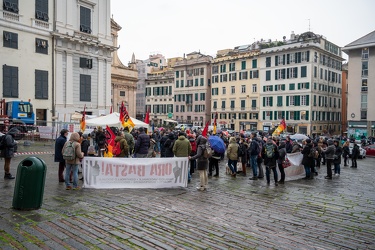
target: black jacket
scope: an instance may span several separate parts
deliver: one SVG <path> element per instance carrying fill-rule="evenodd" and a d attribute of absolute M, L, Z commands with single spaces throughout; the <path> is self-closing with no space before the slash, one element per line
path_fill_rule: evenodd
<path fill-rule="evenodd" d="M 314 159 L 313 157 L 309 157 L 310 152 L 313 147 L 313 144 L 311 143 L 307 143 L 309 144 L 306 144 L 301 153 L 303 154 L 302 164 L 307 167 L 315 166 L 314 165 Z"/>
<path fill-rule="evenodd" d="M 14 154 L 17 150 L 17 143 L 14 139 L 14 138 L 19 132 L 20 131 L 16 128 L 11 128 L 5 136 L 5 138 L 3 138 L 4 148 L 2 151 L 2 157 L 6 158 L 10 158 L 14 157 Z"/>

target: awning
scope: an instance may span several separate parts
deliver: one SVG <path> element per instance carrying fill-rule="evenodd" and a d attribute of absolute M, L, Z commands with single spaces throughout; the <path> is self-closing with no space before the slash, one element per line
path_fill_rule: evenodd
<path fill-rule="evenodd" d="M 173 123 L 179 123 L 177 121 L 170 119 L 166 119 L 163 121 Z"/>

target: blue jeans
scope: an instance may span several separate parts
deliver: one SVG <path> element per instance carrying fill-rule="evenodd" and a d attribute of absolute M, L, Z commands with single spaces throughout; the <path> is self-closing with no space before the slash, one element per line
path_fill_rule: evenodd
<path fill-rule="evenodd" d="M 310 166 L 304 165 L 305 173 L 306 173 L 306 177 L 310 177 L 311 173 L 311 169 Z"/>
<path fill-rule="evenodd" d="M 334 164 L 334 173 L 336 174 L 340 174 L 340 164 Z"/>
<path fill-rule="evenodd" d="M 232 160 L 228 159 L 228 167 L 231 169 L 232 173 L 232 174 L 236 174 L 237 172 L 237 160 Z"/>
<path fill-rule="evenodd" d="M 278 176 L 276 168 L 276 166 L 273 166 L 272 168 L 268 166 L 266 166 L 266 177 L 267 183 L 270 183 L 270 169 L 272 169 L 274 176 L 274 180 L 276 184 L 278 181 Z"/>
<path fill-rule="evenodd" d="M 73 178 L 73 188 L 76 188 L 78 185 L 78 169 L 80 164 L 68 164 L 67 162 L 65 172 L 65 181 L 66 187 L 67 187 L 71 186 L 70 181 L 70 174 L 72 170 Z"/>
<path fill-rule="evenodd" d="M 253 176 L 256 177 L 258 176 L 258 170 L 257 161 L 258 155 L 251 155 L 250 158 L 250 164 L 252 168 L 253 172 Z"/>

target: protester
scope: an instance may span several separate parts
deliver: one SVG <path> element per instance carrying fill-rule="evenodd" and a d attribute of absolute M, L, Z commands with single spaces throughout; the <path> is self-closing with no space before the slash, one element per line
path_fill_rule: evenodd
<path fill-rule="evenodd" d="M 157 143 L 154 139 L 150 138 L 150 145 L 148 151 L 147 158 L 152 158 L 156 157 L 156 148 L 155 150 Z"/>
<path fill-rule="evenodd" d="M 349 141 L 345 141 L 345 143 L 343 145 L 343 153 L 344 163 L 344 167 L 347 166 L 348 166 L 348 160 L 350 152 L 349 147 Z"/>
<path fill-rule="evenodd" d="M 102 157 L 104 155 L 104 151 L 106 148 L 106 137 L 104 132 L 102 128 L 103 127 L 98 127 L 98 130 L 95 137 L 96 137 L 96 143 L 98 146 L 98 156 Z"/>
<path fill-rule="evenodd" d="M 327 174 L 325 177 L 325 179 L 332 179 L 332 165 L 334 158 L 335 151 L 335 147 L 333 141 L 330 139 L 327 141 L 328 147 L 323 150 L 324 154 L 325 154 L 325 158 L 327 169 Z"/>
<path fill-rule="evenodd" d="M 302 179 L 313 179 L 314 172 L 314 159 L 312 155 L 310 154 L 313 147 L 313 145 L 311 139 L 306 139 L 304 142 L 304 146 L 302 152 L 301 152 L 303 155 L 302 164 L 304 165 L 305 171 L 306 176 Z"/>
<path fill-rule="evenodd" d="M 235 178 L 236 176 L 237 170 L 238 152 L 239 145 L 236 143 L 236 138 L 234 137 L 230 137 L 229 142 L 229 144 L 227 150 L 228 166 L 230 169 L 232 173 L 231 172 L 231 176 Z"/>
<path fill-rule="evenodd" d="M 139 135 L 137 136 L 137 140 L 135 144 L 134 152 L 135 154 L 135 158 L 145 158 L 147 157 L 150 144 L 150 136 L 145 133 L 145 129 L 142 127 L 140 128 L 139 129 Z"/>
<path fill-rule="evenodd" d="M 240 140 L 239 147 L 239 152 L 241 152 L 241 154 L 239 154 L 240 159 L 242 167 L 242 175 L 245 176 L 246 176 L 246 165 L 248 161 L 248 145 L 245 140 L 245 138 L 241 138 Z"/>
<path fill-rule="evenodd" d="M 206 138 L 202 136 L 199 141 L 199 143 L 197 147 L 197 153 L 193 156 L 189 156 L 189 160 L 198 160 L 197 163 L 197 169 L 199 173 L 200 179 L 200 186 L 196 188 L 201 191 L 205 191 L 207 187 L 206 187 L 208 183 L 207 173 L 208 159 L 204 156 L 204 152 L 206 149 L 207 138 Z"/>
<path fill-rule="evenodd" d="M 352 151 L 352 163 L 351 168 L 357 168 L 357 160 L 360 154 L 359 146 L 355 143 L 354 143 Z"/>
<path fill-rule="evenodd" d="M 90 143 L 88 139 L 88 135 L 87 134 L 83 134 L 82 136 L 81 145 L 81 150 L 84 154 L 86 157 L 88 154 L 88 149 L 90 145 Z"/>
<path fill-rule="evenodd" d="M 115 143 L 119 143 L 121 151 L 119 155 L 115 156 L 118 157 L 128 157 L 129 155 L 129 147 L 126 140 L 124 136 L 124 132 L 123 131 L 119 131 L 115 139 Z"/>
<path fill-rule="evenodd" d="M 276 162 L 279 156 L 278 149 L 275 142 L 273 141 L 271 136 L 269 136 L 266 143 L 263 148 L 262 155 L 262 156 L 264 160 L 264 164 L 266 168 L 266 175 L 267 185 L 270 185 L 270 170 L 272 170 L 274 175 L 274 178 L 275 186 L 279 185 L 278 184 L 278 179 L 276 167 Z"/>
<path fill-rule="evenodd" d="M 70 173 L 72 172 L 73 178 L 73 190 L 77 190 L 81 188 L 78 185 L 78 168 L 84 156 L 83 152 L 81 151 L 81 147 L 79 143 L 79 141 L 80 137 L 78 133 L 75 132 L 71 134 L 69 141 L 66 142 L 63 147 L 62 152 L 64 152 L 64 149 L 67 147 L 68 143 L 72 143 L 74 148 L 75 155 L 76 157 L 72 160 L 65 160 L 66 162 L 65 182 L 66 186 L 66 190 L 71 190 L 72 188 L 71 184 L 69 180 Z"/>
<path fill-rule="evenodd" d="M 258 178 L 258 156 L 260 152 L 259 144 L 258 143 L 256 137 L 257 136 L 255 132 L 254 132 L 252 133 L 251 134 L 251 142 L 249 146 L 249 150 L 250 164 L 253 171 L 253 177 L 250 178 L 250 180 L 257 180 Z"/>
<path fill-rule="evenodd" d="M 166 156 L 166 150 L 164 145 L 168 138 L 168 133 L 166 131 L 162 131 L 161 134 L 162 138 L 161 136 L 160 143 L 160 156 L 161 158 L 165 158 Z"/>
<path fill-rule="evenodd" d="M 132 153 L 133 154 L 135 143 L 133 135 L 129 133 L 129 128 L 127 127 L 125 127 L 123 131 L 124 133 L 124 137 L 127 143 L 128 147 L 128 157 L 131 157 Z"/>
<path fill-rule="evenodd" d="M 289 135 L 288 137 L 287 135 L 285 145 L 286 153 L 291 153 L 293 148 L 293 146 L 292 142 Z"/>
<path fill-rule="evenodd" d="M 279 171 L 281 176 L 279 181 L 277 182 L 280 184 L 284 184 L 285 182 L 285 173 L 284 168 L 282 164 L 285 159 L 287 153 L 286 148 L 286 143 L 282 141 L 281 140 L 279 147 L 278 146 L 279 156 L 277 162 Z"/>
<path fill-rule="evenodd" d="M 165 152 L 165 157 L 174 157 L 173 148 L 175 140 L 175 137 L 173 132 L 171 132 L 170 134 L 169 132 L 168 138 L 164 144 Z"/>
<path fill-rule="evenodd" d="M 65 164 L 65 160 L 63 159 L 62 150 L 67 140 L 67 135 L 68 137 L 69 131 L 66 129 L 62 129 L 60 132 L 60 136 L 56 139 L 55 146 L 54 161 L 59 163 L 58 174 L 58 178 L 59 182 L 65 182 L 63 174 L 66 166 Z"/>
<path fill-rule="evenodd" d="M 334 166 L 334 172 L 336 176 L 340 176 L 341 162 L 342 151 L 343 151 L 339 144 L 339 142 L 338 140 L 334 140 L 335 150 L 334 158 L 333 162 Z"/>
<path fill-rule="evenodd" d="M 190 156 L 192 156 L 196 155 L 197 151 L 196 137 L 195 134 L 191 133 L 188 134 L 188 139 L 191 145 L 192 150 L 190 154 Z M 196 160 L 190 160 L 190 175 L 193 174 L 196 167 Z"/>
<path fill-rule="evenodd" d="M 175 142 L 173 146 L 173 152 L 176 157 L 189 157 L 192 150 L 192 149 L 191 145 L 189 141 L 185 136 L 185 134 L 182 130 L 181 132 L 180 130 L 178 139 Z M 192 181 L 191 180 L 191 177 L 190 170 L 188 172 L 188 182 Z"/>
<path fill-rule="evenodd" d="M 2 139 L 3 140 L 2 142 L 4 146 L 2 150 L 1 154 L 4 159 L 4 179 L 12 179 L 16 178 L 10 173 L 10 166 L 11 160 L 14 156 L 14 153 L 17 152 L 17 146 L 18 142 L 14 139 L 16 135 L 20 133 L 20 132 L 17 128 L 13 127 L 7 133 Z"/>
<path fill-rule="evenodd" d="M 215 174 L 213 176 L 215 177 L 219 177 L 219 161 L 222 155 L 214 150 L 212 155 L 209 159 L 209 171 L 208 176 L 212 176 L 214 168 L 215 170 Z"/>

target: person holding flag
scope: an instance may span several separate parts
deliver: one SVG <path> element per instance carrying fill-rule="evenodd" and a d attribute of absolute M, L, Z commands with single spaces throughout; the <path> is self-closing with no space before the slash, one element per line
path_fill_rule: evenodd
<path fill-rule="evenodd" d="M 285 120 L 283 117 L 280 123 L 280 124 L 272 134 L 273 135 L 280 135 L 280 133 L 284 131 L 286 129 L 286 125 Z"/>

